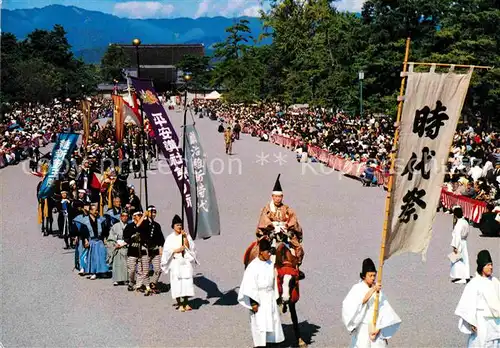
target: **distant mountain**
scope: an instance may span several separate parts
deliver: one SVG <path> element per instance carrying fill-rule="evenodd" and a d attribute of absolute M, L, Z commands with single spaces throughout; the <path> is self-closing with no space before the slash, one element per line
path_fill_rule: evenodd
<path fill-rule="evenodd" d="M 262 31 L 262 26 L 259 18 L 249 17 L 232 18 L 220 17 L 192 19 L 188 18 L 166 19 L 149 19 L 143 20 L 122 18 L 96 11 L 90 11 L 72 6 L 52 5 L 42 8 L 11 10 L 1 9 L 1 32 L 11 32 L 19 39 L 23 39 L 35 29 L 51 30 L 55 24 L 60 24 L 66 29 L 69 42 L 72 46 L 73 51 L 77 57 L 82 57 L 86 62 L 93 63 L 99 62 L 107 47 L 111 43 L 130 43 L 136 36 L 145 44 L 204 43 L 206 52 L 210 53 L 213 44 L 224 40 L 227 36 L 225 29 L 230 26 L 241 18 L 248 19 L 253 37 L 258 38 Z"/>

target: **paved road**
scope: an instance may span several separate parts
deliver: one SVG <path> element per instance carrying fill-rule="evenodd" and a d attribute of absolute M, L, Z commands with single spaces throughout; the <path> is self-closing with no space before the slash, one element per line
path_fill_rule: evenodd
<path fill-rule="evenodd" d="M 281 173 L 286 202 L 296 210 L 305 231 L 305 250 L 304 271 L 307 277 L 301 284 L 301 300 L 298 306 L 299 318 L 304 337 L 315 347 L 346 347 L 350 338 L 341 322 L 341 303 L 348 290 L 358 279 L 362 261 L 366 256 L 377 260 L 382 226 L 385 192 L 377 188 L 364 188 L 357 182 L 317 165 L 301 167 L 289 151 L 244 135 L 234 146 L 235 154 L 229 157 L 224 154 L 222 135 L 216 132 L 217 123 L 206 119 L 196 119 L 197 127 L 210 160 L 221 214 L 222 236 L 197 242 L 201 264 L 196 270 L 196 289 L 195 312 L 179 313 L 172 308 L 173 301 L 169 293 L 147 298 L 113 286 L 110 280 L 89 281 L 72 272 L 73 254 L 62 249 L 63 241 L 53 237 L 42 237 L 36 222 L 35 188 L 39 179 L 23 172 L 21 166 L 2 169 L 0 173 L 1 265 L 0 270 L 1 316 L 1 343 L 6 347 L 136 347 L 248 347 L 252 345 L 247 312 L 235 302 L 243 270 L 241 262 L 244 249 L 254 239 L 254 230 L 260 210 L 268 200 L 277 174 Z M 447 257 L 451 235 L 451 215 L 438 214 L 426 264 L 417 255 L 409 254 L 389 259 L 384 274 L 384 291 L 403 321 L 401 329 L 391 341 L 392 347 L 456 347 L 464 345 L 465 339 L 457 330 L 457 320 L 453 312 L 464 286 L 450 283 Z M 180 203 L 178 191 L 170 174 L 162 175 L 152 172 L 150 176 L 150 201 L 159 208 L 159 221 L 168 233 L 172 214 L 179 213 Z M 478 230 L 473 230 L 469 238 L 470 256 L 473 261 L 479 249 L 489 248 L 498 266 L 500 253 L 500 240 L 478 238 Z M 286 335 L 292 337 L 289 315 L 283 317 Z M 169 113 L 177 126 L 182 117 L 180 112 Z M 261 153 L 267 156 L 268 163 L 255 163 Z M 281 152 L 287 163 L 274 162 Z"/>

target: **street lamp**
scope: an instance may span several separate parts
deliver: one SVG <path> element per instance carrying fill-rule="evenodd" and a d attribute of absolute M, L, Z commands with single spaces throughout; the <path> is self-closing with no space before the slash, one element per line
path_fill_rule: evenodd
<path fill-rule="evenodd" d="M 148 144 L 144 121 L 145 121 L 143 113 L 143 101 L 141 98 L 140 109 L 141 117 L 143 121 L 142 130 L 142 159 L 144 171 L 144 178 L 145 198 L 146 208 L 148 205 L 148 195 L 147 172 L 146 148 L 146 144 Z M 135 46 L 136 54 L 137 78 L 141 78 L 140 70 L 140 66 L 139 47 L 141 43 L 140 39 L 136 38 L 132 42 L 133 46 Z"/>
<path fill-rule="evenodd" d="M 362 91 L 363 93 L 363 87 L 364 73 L 365 72 L 361 71 L 358 73 L 359 83 L 360 103 L 360 117 L 362 117 L 363 113 L 363 96 Z"/>
<path fill-rule="evenodd" d="M 139 47 L 141 44 L 141 43 L 140 39 L 136 38 L 134 39 L 133 39 L 132 43 L 135 47 L 136 51 L 136 59 L 137 73 L 137 77 L 140 78 L 140 69 L 139 52 Z"/>

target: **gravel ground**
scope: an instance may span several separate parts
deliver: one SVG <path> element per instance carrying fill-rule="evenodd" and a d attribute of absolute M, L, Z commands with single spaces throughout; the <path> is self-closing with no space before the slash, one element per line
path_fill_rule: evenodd
<path fill-rule="evenodd" d="M 205 241 L 197 241 L 201 265 L 195 269 L 196 298 L 193 312 L 179 313 L 174 310 L 170 292 L 148 298 L 113 286 L 110 279 L 92 281 L 79 277 L 73 270 L 73 253 L 63 250 L 63 241 L 53 237 L 42 237 L 36 222 L 35 189 L 39 178 L 24 173 L 21 165 L 0 170 L 1 215 L 0 256 L 1 330 L 0 343 L 6 347 L 251 347 L 248 312 L 236 303 L 236 296 L 243 272 L 242 257 L 244 250 L 253 239 L 259 211 L 269 199 L 276 176 L 280 172 L 286 202 L 295 209 L 305 231 L 304 244 L 306 254 L 303 267 L 306 278 L 301 284 L 301 299 L 298 305 L 298 313 L 304 338 L 315 347 L 347 347 L 350 338 L 341 321 L 341 303 L 351 286 L 358 281 L 362 260 L 368 256 L 377 261 L 383 217 L 385 192 L 379 188 L 363 188 L 359 182 L 344 177 L 318 164 L 299 165 L 290 151 L 245 135 L 234 144 L 234 156 L 224 155 L 223 136 L 216 131 L 218 124 L 207 119 L 196 119 L 197 127 L 209 158 L 221 214 L 222 235 Z M 391 347 L 457 347 L 465 345 L 466 337 L 458 332 L 457 319 L 453 313 L 464 286 L 450 283 L 447 256 L 450 250 L 452 220 L 450 215 L 439 213 L 435 222 L 434 235 L 424 264 L 419 255 L 407 254 L 389 259 L 384 269 L 383 288 L 392 305 L 403 321 L 400 331 L 391 341 Z M 158 220 L 167 234 L 173 214 L 180 213 L 180 198 L 172 176 L 151 171 L 149 181 L 149 201 L 159 209 Z M 498 266 L 500 254 L 500 240 L 480 238 L 478 230 L 473 229 L 469 237 L 471 271 L 475 269 L 475 256 L 480 249 L 488 248 Z M 288 347 L 294 341 L 289 314 L 282 316 Z M 182 117 L 181 112 L 170 112 L 173 123 L 178 126 Z M 267 156 L 262 164 L 256 162 L 261 154 Z M 163 275 L 161 279 L 167 283 L 169 278 Z"/>

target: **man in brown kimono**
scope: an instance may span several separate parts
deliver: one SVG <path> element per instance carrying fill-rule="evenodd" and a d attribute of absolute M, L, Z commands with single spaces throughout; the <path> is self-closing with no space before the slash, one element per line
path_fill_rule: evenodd
<path fill-rule="evenodd" d="M 279 179 L 281 175 L 278 175 L 272 193 L 272 200 L 262 209 L 259 220 L 256 233 L 258 240 L 265 235 L 283 233 L 288 235 L 291 241 L 295 237 L 300 243 L 302 240 L 303 232 L 295 213 L 289 206 L 283 203 L 283 193 Z"/>

